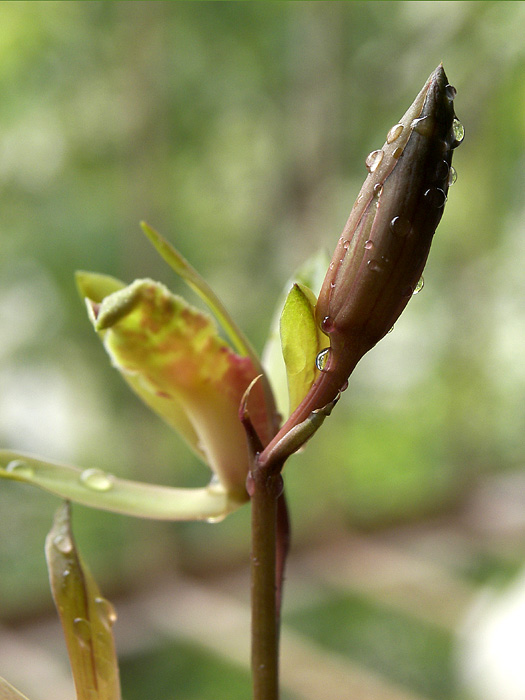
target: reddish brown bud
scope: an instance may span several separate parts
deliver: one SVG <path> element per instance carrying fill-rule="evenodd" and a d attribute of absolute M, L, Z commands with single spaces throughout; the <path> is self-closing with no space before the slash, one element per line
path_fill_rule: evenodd
<path fill-rule="evenodd" d="M 372 152 L 365 161 L 369 172 L 338 243 L 318 300 L 316 311 L 318 321 L 331 340 L 331 366 L 340 360 L 337 350 L 351 346 L 361 355 L 378 342 L 391 328 L 411 297 L 423 270 L 434 233 L 442 215 L 451 176 L 452 149 L 462 140 L 462 128 L 455 116 L 453 106 L 455 91 L 449 84 L 441 64 L 432 74 L 412 105 L 400 121 L 390 129 L 382 149 Z"/>

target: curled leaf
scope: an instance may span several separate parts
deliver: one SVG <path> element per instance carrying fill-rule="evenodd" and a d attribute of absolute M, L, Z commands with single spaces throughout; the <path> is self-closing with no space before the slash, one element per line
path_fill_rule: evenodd
<path fill-rule="evenodd" d="M 117 700 L 121 699 L 118 666 L 112 630 L 117 615 L 110 602 L 103 598 L 93 577 L 79 556 L 71 529 L 69 503 L 64 503 L 56 513 L 53 526 L 46 539 L 45 549 L 52 594 L 58 611 L 66 642 L 78 700 Z"/>

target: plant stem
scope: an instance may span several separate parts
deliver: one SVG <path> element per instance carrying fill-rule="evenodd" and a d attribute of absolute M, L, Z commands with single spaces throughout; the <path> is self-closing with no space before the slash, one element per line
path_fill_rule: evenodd
<path fill-rule="evenodd" d="M 282 490 L 282 478 L 279 472 L 258 467 L 257 463 L 249 478 L 249 490 L 251 497 L 252 519 L 251 584 L 252 614 L 252 668 L 253 700 L 279 700 L 278 664 L 279 652 L 279 617 L 276 598 L 276 545 L 277 523 L 277 503 Z"/>

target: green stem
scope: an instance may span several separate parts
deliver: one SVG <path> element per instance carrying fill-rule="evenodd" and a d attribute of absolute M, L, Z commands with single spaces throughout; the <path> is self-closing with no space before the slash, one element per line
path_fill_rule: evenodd
<path fill-rule="evenodd" d="M 251 585 L 252 611 L 252 668 L 253 700 L 279 700 L 278 666 L 279 654 L 279 618 L 276 599 L 276 544 L 277 522 L 277 502 L 282 489 L 282 479 L 280 472 L 256 467 L 249 475 L 248 488 L 251 496 L 252 520 Z"/>

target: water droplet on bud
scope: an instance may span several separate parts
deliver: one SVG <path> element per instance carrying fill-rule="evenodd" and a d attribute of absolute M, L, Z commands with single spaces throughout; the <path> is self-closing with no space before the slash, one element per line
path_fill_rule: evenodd
<path fill-rule="evenodd" d="M 384 268 L 383 264 L 379 261 L 375 259 L 370 259 L 367 264 L 368 264 L 368 268 L 373 272 L 377 273 L 382 272 Z"/>
<path fill-rule="evenodd" d="M 328 334 L 328 333 L 332 332 L 334 328 L 333 321 L 330 316 L 325 316 L 322 321 L 321 324 L 321 328 L 323 332 Z"/>
<path fill-rule="evenodd" d="M 414 289 L 412 293 L 412 295 L 416 295 L 423 289 L 424 285 L 424 280 L 423 276 L 421 276 Z"/>
<path fill-rule="evenodd" d="M 457 147 L 463 140 L 465 135 L 464 127 L 460 121 L 456 118 L 453 119 L 452 129 L 455 141 L 452 145 L 453 148 Z"/>
<path fill-rule="evenodd" d="M 365 165 L 370 173 L 373 173 L 381 163 L 384 154 L 382 149 L 374 150 L 374 151 L 370 152 L 365 161 Z"/>
<path fill-rule="evenodd" d="M 328 371 L 327 366 L 330 354 L 330 348 L 325 348 L 319 352 L 316 358 L 315 362 L 316 366 L 319 371 Z"/>
<path fill-rule="evenodd" d="M 80 480 L 84 485 L 92 490 L 102 492 L 110 490 L 113 486 L 113 476 L 98 469 L 93 468 L 84 470 L 80 476 Z"/>
<path fill-rule="evenodd" d="M 449 84 L 445 86 L 445 92 L 448 99 L 452 101 L 456 97 L 457 91 L 455 87 Z"/>
<path fill-rule="evenodd" d="M 374 245 L 373 241 L 369 239 L 365 242 L 364 247 L 367 250 L 371 250 L 374 246 Z"/>
<path fill-rule="evenodd" d="M 397 160 L 398 159 L 402 156 L 403 152 L 403 149 L 399 147 L 398 147 L 393 151 L 392 156 L 393 158 Z"/>
<path fill-rule="evenodd" d="M 452 165 L 450 168 L 448 179 L 448 183 L 449 187 L 453 185 L 454 185 L 457 180 L 457 173 L 454 167 Z"/>
<path fill-rule="evenodd" d="M 374 186 L 373 191 L 375 196 L 379 198 L 382 193 L 383 189 L 383 187 L 382 183 L 376 183 Z"/>
<path fill-rule="evenodd" d="M 22 460 L 17 459 L 9 462 L 6 467 L 6 471 L 12 474 L 15 474 L 21 477 L 28 478 L 32 478 L 34 475 L 34 470 L 32 466 Z"/>
<path fill-rule="evenodd" d="M 403 124 L 398 123 L 391 127 L 387 135 L 387 143 L 390 144 L 394 142 L 401 134 L 404 128 Z"/>
<path fill-rule="evenodd" d="M 439 188 L 430 188 L 424 193 L 425 201 L 431 206 L 438 209 L 442 208 L 445 204 L 447 199 L 445 192 Z"/>
<path fill-rule="evenodd" d="M 411 229 L 411 225 L 409 220 L 405 218 L 400 216 L 396 216 L 391 220 L 390 225 L 390 229 L 393 234 L 397 237 L 405 237 L 410 233 Z"/>
<path fill-rule="evenodd" d="M 428 136 L 431 134 L 433 123 L 431 119 L 427 116 L 423 117 L 417 118 L 412 121 L 411 126 L 413 130 L 419 134 L 424 136 Z"/>

